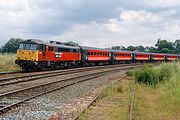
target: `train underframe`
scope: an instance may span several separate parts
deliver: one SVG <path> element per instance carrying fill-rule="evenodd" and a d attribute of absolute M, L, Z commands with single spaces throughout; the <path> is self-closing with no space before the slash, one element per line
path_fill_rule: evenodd
<path fill-rule="evenodd" d="M 37 62 L 32 61 L 20 60 L 16 60 L 15 63 L 19 65 L 22 69 L 23 70 L 27 71 L 40 70 L 50 70 L 62 68 L 69 68 L 80 67 L 80 61 L 54 61 L 56 62 L 52 61 L 47 61 L 49 62 L 45 61 L 41 61 Z"/>

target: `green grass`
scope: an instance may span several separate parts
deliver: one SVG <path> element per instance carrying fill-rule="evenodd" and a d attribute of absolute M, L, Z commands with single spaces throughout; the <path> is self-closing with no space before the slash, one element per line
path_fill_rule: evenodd
<path fill-rule="evenodd" d="M 178 70 L 176 74 L 174 72 L 174 74 L 170 79 L 170 80 L 160 84 L 159 86 L 158 84 L 158 90 L 160 91 L 161 95 L 161 101 L 163 101 L 162 104 L 163 104 L 163 108 L 165 108 L 168 112 L 172 112 L 175 111 L 179 113 L 180 113 L 180 70 L 179 70 Z M 178 68 L 178 69 L 180 69 L 180 67 Z"/>
<path fill-rule="evenodd" d="M 19 70 L 19 68 L 15 63 L 15 54 L 0 54 L 0 72 L 5 71 L 10 71 Z"/>
<path fill-rule="evenodd" d="M 180 63 L 174 63 L 164 63 L 159 66 L 151 68 L 151 69 L 156 70 L 156 74 L 158 75 L 158 80 L 159 80 L 158 84 L 154 87 L 148 84 L 139 84 L 139 82 L 136 82 L 137 89 L 136 96 L 136 102 L 135 104 L 136 108 L 135 115 L 135 119 L 145 119 L 149 120 L 160 119 L 166 120 L 175 119 L 180 119 L 180 72 Z M 151 72 L 148 73 L 151 74 Z"/>

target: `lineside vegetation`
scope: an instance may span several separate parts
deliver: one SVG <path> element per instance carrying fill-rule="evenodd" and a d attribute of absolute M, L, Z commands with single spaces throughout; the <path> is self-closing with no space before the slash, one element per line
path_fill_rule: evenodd
<path fill-rule="evenodd" d="M 179 63 L 174 62 L 172 63 L 164 63 L 157 67 L 150 66 L 146 65 L 142 68 L 132 71 L 128 71 L 127 74 L 129 76 L 130 76 L 134 78 L 136 82 L 143 84 L 149 85 L 151 86 L 155 86 L 159 83 L 161 83 L 167 81 L 168 81 L 173 77 L 179 74 L 180 70 Z"/>
<path fill-rule="evenodd" d="M 180 119 L 180 114 L 179 116 L 180 110 L 180 63 L 178 62 L 175 62 L 171 63 L 164 63 L 159 66 L 155 67 L 146 66 L 140 69 L 129 72 L 127 74 L 132 77 L 135 81 L 136 89 L 137 89 L 136 93 L 135 108 L 136 108 L 135 115 L 135 119 L 145 119 L 149 120 L 158 119 Z"/>
<path fill-rule="evenodd" d="M 19 67 L 15 64 L 14 60 L 15 62 L 15 54 L 0 54 L 0 72 L 5 71 L 10 71 L 19 70 Z"/>

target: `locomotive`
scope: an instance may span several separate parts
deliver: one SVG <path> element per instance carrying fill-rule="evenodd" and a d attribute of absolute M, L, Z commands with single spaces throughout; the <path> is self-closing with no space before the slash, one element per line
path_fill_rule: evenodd
<path fill-rule="evenodd" d="M 69 68 L 76 67 L 87 66 L 102 65 L 115 64 L 122 63 L 143 62 L 164 61 L 172 61 L 180 58 L 180 55 L 171 54 L 157 53 L 153 53 L 137 52 L 131 51 L 115 50 L 98 48 L 82 46 L 68 44 L 54 41 L 50 41 L 50 43 L 43 42 L 42 40 L 33 39 L 29 39 L 24 41 L 20 42 L 19 48 L 17 51 L 17 57 L 15 61 L 15 63 L 19 65 L 22 69 L 27 71 L 30 69 L 42 70 L 45 69 L 57 69 L 63 67 Z"/>

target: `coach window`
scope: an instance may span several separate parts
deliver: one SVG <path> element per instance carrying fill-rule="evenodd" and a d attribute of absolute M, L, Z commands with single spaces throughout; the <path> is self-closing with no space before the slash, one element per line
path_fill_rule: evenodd
<path fill-rule="evenodd" d="M 88 55 L 90 55 L 90 52 L 88 52 Z"/>
<path fill-rule="evenodd" d="M 62 48 L 58 48 L 58 52 L 63 52 L 63 49 Z"/>
<path fill-rule="evenodd" d="M 69 49 L 69 52 L 73 52 L 73 49 Z"/>
<path fill-rule="evenodd" d="M 66 52 L 70 52 L 70 49 L 66 48 Z"/>

